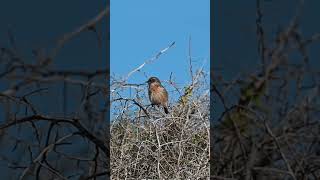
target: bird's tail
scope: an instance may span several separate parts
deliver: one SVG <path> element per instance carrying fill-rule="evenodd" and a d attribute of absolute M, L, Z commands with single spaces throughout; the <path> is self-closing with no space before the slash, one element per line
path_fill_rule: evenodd
<path fill-rule="evenodd" d="M 169 113 L 168 108 L 166 106 L 162 106 L 164 107 L 164 111 L 167 115 Z"/>

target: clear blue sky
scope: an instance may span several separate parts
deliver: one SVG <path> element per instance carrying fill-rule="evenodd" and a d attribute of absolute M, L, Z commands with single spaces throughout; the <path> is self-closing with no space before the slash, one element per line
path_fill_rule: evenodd
<path fill-rule="evenodd" d="M 115 74 L 118 76 L 125 76 L 132 70 L 138 66 L 174 41 L 176 45 L 168 51 L 152 64 L 148 64 L 142 69 L 142 73 L 135 73 L 129 80 L 130 83 L 141 83 L 146 81 L 143 72 L 150 76 L 156 76 L 163 80 L 169 80 L 170 73 L 172 72 L 178 84 L 182 86 L 190 81 L 188 66 L 188 46 L 189 36 L 191 36 L 192 44 L 192 54 L 194 66 L 201 66 L 206 58 L 206 69 L 209 73 L 210 59 L 210 0 L 204 0 L 199 1 L 189 0 L 164 0 L 160 1 L 140 0 L 135 1 L 129 0 L 111 0 L 111 53 L 110 57 L 111 75 Z"/>

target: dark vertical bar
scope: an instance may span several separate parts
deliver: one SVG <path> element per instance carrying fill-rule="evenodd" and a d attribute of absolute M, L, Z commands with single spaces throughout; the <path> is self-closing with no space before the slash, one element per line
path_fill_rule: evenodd
<path fill-rule="evenodd" d="M 214 157 L 213 155 L 214 149 L 213 151 L 214 144 L 214 140 L 213 142 L 214 137 L 213 135 L 214 131 L 213 124 L 214 117 L 213 106 L 213 78 L 214 74 L 213 65 L 214 58 L 213 60 L 214 48 L 214 21 L 213 23 L 214 17 L 214 2 L 216 1 L 210 1 L 210 154 L 210 162 L 210 179 L 212 179 L 211 177 L 213 174 L 213 170 L 214 170 L 212 165 Z"/>
<path fill-rule="evenodd" d="M 107 129 L 105 133 L 106 133 L 106 146 L 108 147 L 108 151 L 106 154 L 110 156 L 107 156 L 107 172 L 109 172 L 108 177 L 109 180 L 111 175 L 110 155 L 110 137 L 111 139 L 110 132 L 110 120 L 111 122 L 110 115 L 110 73 L 110 11 L 110 0 L 107 0 L 107 5 L 106 3 L 107 9 L 106 26 L 107 33 L 106 38 L 107 36 L 106 42 L 106 71 L 107 71 L 106 75 L 106 80 L 108 88 L 107 87 L 108 91 L 106 101 L 107 108 L 106 117 L 106 129 Z"/>

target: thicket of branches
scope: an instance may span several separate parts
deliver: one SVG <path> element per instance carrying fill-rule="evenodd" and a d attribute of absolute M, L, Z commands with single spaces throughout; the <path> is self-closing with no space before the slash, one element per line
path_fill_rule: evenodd
<path fill-rule="evenodd" d="M 106 68 L 77 70 L 71 67 L 58 68 L 53 65 L 57 55 L 64 46 L 74 39 L 82 36 L 86 33 L 91 33 L 94 39 L 98 38 L 98 43 L 105 41 L 101 35 L 105 30 L 104 26 L 110 9 L 106 8 L 89 21 L 69 33 L 64 34 L 55 44 L 53 48 L 42 47 L 47 53 L 37 49 L 32 50 L 34 59 L 26 58 L 19 50 L 17 44 L 18 40 L 13 32 L 8 33 L 10 46 L 0 48 L 0 81 L 1 85 L 0 98 L 1 114 L 0 129 L 0 139 L 1 149 L 0 156 L 1 162 L 2 178 L 9 177 L 13 179 L 104 179 L 110 174 L 108 164 L 109 153 L 108 138 L 108 124 L 106 120 L 108 115 L 108 87 L 106 79 L 108 72 Z M 88 63 L 92 63 L 92 59 L 88 59 Z"/>
<path fill-rule="evenodd" d="M 144 66 L 153 62 L 175 44 L 173 42 L 169 47 L 165 48 L 152 58 L 148 60 L 140 66 L 132 71 L 123 79 L 113 77 L 111 82 L 112 122 L 110 126 L 111 134 L 111 178 L 118 179 L 186 179 L 209 178 L 209 92 L 208 73 L 201 68 L 197 70 L 192 67 L 192 56 L 189 60 L 191 78 L 189 83 L 182 85 L 178 85 L 173 79 L 171 75 L 168 81 L 163 79 L 162 83 L 168 90 L 169 94 L 173 100 L 174 94 L 179 97 L 177 101 L 171 101 L 170 108 L 170 113 L 166 115 L 163 110 L 155 107 L 151 107 L 148 98 L 146 84 L 128 84 L 127 81 L 130 76 L 136 73 L 141 73 Z M 132 94 L 127 93 L 129 88 Z"/>
<path fill-rule="evenodd" d="M 320 80 L 319 63 L 313 65 L 315 57 L 309 57 L 308 49 L 312 46 L 319 43 L 320 34 L 316 33 L 310 37 L 305 37 L 300 31 L 304 28 L 300 26 L 300 10 L 288 26 L 274 36 L 266 33 L 262 10 L 258 0 L 256 28 L 257 29 L 258 49 L 261 65 L 245 75 L 241 74 L 229 82 L 216 72 L 211 76 L 213 84 L 211 88 L 215 106 L 223 106 L 223 113 L 214 115 L 214 122 L 211 157 L 213 161 L 211 169 L 212 177 L 216 179 L 263 179 L 320 179 L 320 143 L 319 139 L 320 125 L 319 119 L 320 115 Z"/>

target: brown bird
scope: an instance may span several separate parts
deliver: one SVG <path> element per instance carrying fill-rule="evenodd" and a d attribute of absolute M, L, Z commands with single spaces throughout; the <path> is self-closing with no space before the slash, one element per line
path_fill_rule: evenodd
<path fill-rule="evenodd" d="M 168 108 L 168 94 L 166 90 L 161 84 L 160 80 L 156 77 L 150 77 L 147 82 L 149 87 L 148 88 L 149 99 L 151 103 L 152 107 L 154 105 L 162 105 L 166 114 L 168 114 L 169 113 Z"/>

